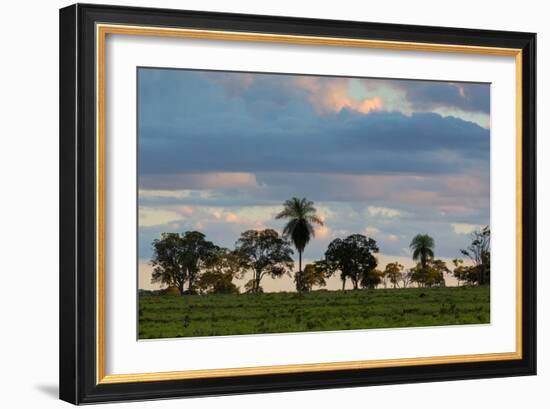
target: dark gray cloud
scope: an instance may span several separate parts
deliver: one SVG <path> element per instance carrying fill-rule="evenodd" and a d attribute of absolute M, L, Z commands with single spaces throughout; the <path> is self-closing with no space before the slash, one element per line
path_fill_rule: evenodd
<path fill-rule="evenodd" d="M 214 171 L 249 172 L 312 172 L 358 174 L 410 173 L 419 174 L 445 174 L 461 172 L 476 161 L 487 161 L 489 152 L 489 131 L 473 123 L 432 113 L 415 113 L 409 116 L 396 112 L 372 112 L 367 115 L 344 109 L 339 112 L 319 115 L 307 100 L 307 96 L 292 91 L 282 76 L 267 76 L 255 81 L 238 95 L 226 92 L 226 88 L 209 79 L 213 74 L 204 75 L 196 72 L 166 71 L 149 73 L 145 70 L 140 86 L 139 148 L 140 175 Z M 436 92 L 434 99 L 443 99 L 445 84 L 408 86 L 420 95 L 430 95 L 429 88 Z"/>
<path fill-rule="evenodd" d="M 489 114 L 490 110 L 490 88 L 489 84 L 479 83 L 460 83 L 432 81 L 395 81 L 394 86 L 404 90 L 406 97 L 411 103 L 413 107 L 419 110 L 427 110 L 439 107 L 457 108 L 469 112 L 478 112 Z"/>

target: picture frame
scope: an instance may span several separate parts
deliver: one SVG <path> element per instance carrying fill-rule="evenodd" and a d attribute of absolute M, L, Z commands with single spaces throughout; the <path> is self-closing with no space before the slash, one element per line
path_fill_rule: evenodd
<path fill-rule="evenodd" d="M 536 34 L 527 33 L 266 16 L 78 4 L 60 9 L 60 398 L 73 404 L 315 389 L 529 375 L 536 375 L 536 69 Z M 516 259 L 515 274 L 515 350 L 508 352 L 409 357 L 402 358 L 249 366 L 230 368 L 110 374 L 106 372 L 106 297 L 108 282 L 106 278 L 106 225 L 108 216 L 106 178 L 106 87 L 106 37 L 115 35 L 147 37 L 185 38 L 251 43 L 260 48 L 266 44 L 384 50 L 407 52 L 448 53 L 453 55 L 508 56 L 515 60 L 515 134 L 516 160 L 515 207 L 516 211 L 515 238 Z"/>

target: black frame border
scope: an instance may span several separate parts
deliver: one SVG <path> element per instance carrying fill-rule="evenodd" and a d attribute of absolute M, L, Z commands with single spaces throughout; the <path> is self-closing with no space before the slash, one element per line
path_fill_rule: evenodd
<path fill-rule="evenodd" d="M 60 301 L 60 390 L 60 399 L 76 404 L 183 397 L 288 391 L 513 376 L 536 375 L 536 62 L 536 33 L 449 28 L 237 14 L 128 7 L 76 4 L 60 10 Z M 95 177 L 96 173 L 95 66 L 95 23 L 103 23 L 297 35 L 510 48 L 522 49 L 522 92 L 522 283 L 522 359 L 518 360 L 363 369 L 166 381 L 108 384 L 96 384 L 96 204 Z"/>

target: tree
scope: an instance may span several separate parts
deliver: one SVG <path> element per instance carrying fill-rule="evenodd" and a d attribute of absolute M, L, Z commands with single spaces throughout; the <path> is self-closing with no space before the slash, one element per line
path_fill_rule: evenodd
<path fill-rule="evenodd" d="M 238 293 L 239 289 L 233 282 L 234 279 L 241 278 L 244 274 L 246 266 L 246 259 L 240 253 L 223 248 L 220 248 L 214 255 L 207 260 L 204 267 L 206 271 L 201 274 L 197 284 L 202 293 Z"/>
<path fill-rule="evenodd" d="M 427 283 L 428 286 L 436 286 L 445 287 L 445 274 L 451 273 L 444 261 L 439 259 L 435 259 L 430 261 L 429 266 L 429 271 Z"/>
<path fill-rule="evenodd" d="M 401 281 L 403 288 L 405 288 L 409 287 L 412 281 L 412 271 L 408 271 L 401 274 Z"/>
<path fill-rule="evenodd" d="M 355 290 L 361 281 L 370 287 L 373 281 L 377 280 L 366 276 L 373 276 L 374 271 L 377 266 L 377 260 L 373 254 L 379 251 L 376 241 L 359 234 L 349 235 L 345 240 L 338 238 L 330 243 L 325 254 L 325 258 L 331 272 L 340 271 L 340 277 L 343 283 L 343 290 L 345 287 L 345 281 L 348 277 L 352 282 Z M 377 278 L 379 283 L 380 278 Z"/>
<path fill-rule="evenodd" d="M 362 288 L 375 289 L 382 281 L 385 273 L 377 269 L 373 269 L 366 274 L 362 274 L 360 284 Z"/>
<path fill-rule="evenodd" d="M 244 286 L 251 292 L 257 293 L 262 292 L 260 284 L 263 277 L 268 275 L 273 278 L 277 278 L 289 273 L 292 269 L 294 264 L 292 258 L 293 251 L 288 240 L 279 236 L 277 232 L 271 229 L 263 230 L 249 230 L 242 233 L 235 245 L 235 251 L 239 253 L 243 258 L 244 262 L 244 268 L 252 270 L 253 274 L 252 282 Z"/>
<path fill-rule="evenodd" d="M 256 287 L 256 280 L 253 278 L 252 278 L 248 281 L 247 281 L 244 287 L 246 293 L 263 293 L 263 288 L 260 286 Z"/>
<path fill-rule="evenodd" d="M 401 281 L 404 268 L 405 267 L 397 262 L 395 262 L 387 264 L 385 269 L 384 274 L 389 280 L 393 285 L 393 289 L 399 287 L 399 281 Z"/>
<path fill-rule="evenodd" d="M 433 238 L 426 234 L 417 234 L 412 240 L 409 246 L 412 252 L 412 256 L 414 261 L 420 261 L 422 267 L 425 268 L 427 267 L 428 260 L 433 258 L 434 254 L 433 250 L 435 246 Z"/>
<path fill-rule="evenodd" d="M 166 284 L 170 287 L 177 287 L 182 295 L 184 292 L 184 284 L 188 281 L 188 293 L 194 293 L 194 283 L 198 278 L 201 269 L 204 264 L 217 248 L 212 242 L 206 240 L 204 234 L 196 231 L 189 231 L 182 235 L 175 233 L 162 233 L 160 239 L 153 240 L 153 251 L 152 264 L 154 268 L 152 275 L 152 282 L 156 283 L 160 282 Z"/>
<path fill-rule="evenodd" d="M 419 262 L 411 271 L 411 281 L 416 282 L 419 287 L 445 286 L 444 274 L 451 272 L 447 267 L 445 262 L 439 259 L 429 259 L 425 267 Z"/>
<path fill-rule="evenodd" d="M 324 260 L 320 260 L 306 265 L 303 272 L 296 272 L 295 277 L 296 288 L 298 292 L 302 292 L 311 291 L 314 286 L 322 287 L 326 286 L 326 281 L 325 279 L 329 273 L 327 264 Z"/>
<path fill-rule="evenodd" d="M 184 284 L 187 279 L 187 271 L 185 259 L 182 249 L 181 240 L 181 236 L 177 233 L 162 233 L 160 239 L 155 239 L 152 244 L 153 246 L 153 255 L 151 261 L 153 268 L 151 283 L 163 283 L 170 287 L 176 287 L 182 295 L 184 290 Z"/>
<path fill-rule="evenodd" d="M 385 270 L 384 271 L 380 270 L 376 270 L 378 271 L 378 274 L 381 280 L 381 283 L 386 290 L 388 282 L 388 277 Z"/>
<path fill-rule="evenodd" d="M 488 225 L 483 228 L 475 231 L 471 234 L 471 244 L 465 249 L 460 250 L 463 255 L 469 258 L 475 264 L 472 268 L 471 273 L 473 276 L 471 281 L 481 285 L 490 284 L 490 229 Z"/>
<path fill-rule="evenodd" d="M 215 246 L 212 242 L 206 240 L 203 233 L 196 231 L 187 231 L 182 237 L 181 242 L 185 265 L 187 269 L 188 291 L 191 295 L 195 291 L 194 287 L 195 281 L 199 279 L 199 275 L 201 270 L 210 257 L 215 256 L 216 252 L 219 251 L 219 247 Z"/>
<path fill-rule="evenodd" d="M 468 266 L 464 266 L 463 264 L 463 260 L 461 259 L 453 259 L 452 262 L 455 267 L 453 270 L 453 275 L 457 280 L 458 286 L 460 286 L 461 282 L 465 282 L 468 281 L 469 272 L 470 268 Z"/>
<path fill-rule="evenodd" d="M 322 220 L 316 215 L 316 211 L 312 201 L 309 201 L 305 198 L 298 198 L 294 197 L 284 203 L 284 208 L 280 213 L 276 215 L 276 219 L 289 219 L 282 232 L 284 237 L 289 237 L 297 250 L 299 254 L 299 272 L 302 272 L 302 254 L 307 244 L 315 234 L 313 224 L 323 225 Z"/>

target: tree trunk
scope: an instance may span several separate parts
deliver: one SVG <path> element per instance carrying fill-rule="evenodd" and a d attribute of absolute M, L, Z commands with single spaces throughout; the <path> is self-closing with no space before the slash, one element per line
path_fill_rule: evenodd
<path fill-rule="evenodd" d="M 345 289 L 346 280 L 344 277 L 342 280 L 342 291 L 346 290 Z"/>
<path fill-rule="evenodd" d="M 260 283 L 260 273 L 257 271 L 255 271 L 254 286 L 254 293 L 259 293 Z"/>
<path fill-rule="evenodd" d="M 302 251 L 299 251 L 299 272 L 302 272 Z"/>

